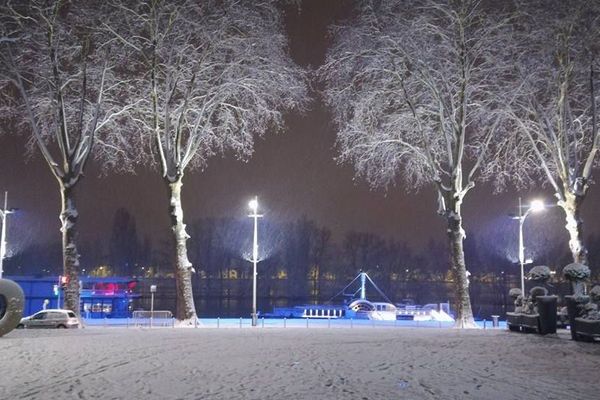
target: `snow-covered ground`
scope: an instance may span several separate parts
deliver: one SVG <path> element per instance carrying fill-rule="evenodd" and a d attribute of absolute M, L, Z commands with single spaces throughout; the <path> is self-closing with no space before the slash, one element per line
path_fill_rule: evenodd
<path fill-rule="evenodd" d="M 116 327 L 112 328 L 93 327 L 77 330 L 16 330 L 0 339 L 0 399 L 312 399 L 597 399 L 600 392 L 600 344 L 572 342 L 566 332 L 545 337 L 512 333 L 499 329 L 459 331 L 448 329 L 355 326 L 311 329 L 287 327 L 228 329 L 205 328 L 192 329 Z"/>

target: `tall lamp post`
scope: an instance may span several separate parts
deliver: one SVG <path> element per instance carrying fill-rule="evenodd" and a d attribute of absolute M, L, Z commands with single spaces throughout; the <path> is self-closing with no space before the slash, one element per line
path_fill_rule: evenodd
<path fill-rule="evenodd" d="M 3 272 L 3 261 L 5 257 L 6 253 L 6 219 L 7 215 L 14 213 L 15 209 L 7 209 L 7 192 L 5 192 L 4 205 L 3 209 L 0 209 L 0 217 L 2 221 L 2 226 L 0 234 L 0 279 L 2 278 Z"/>
<path fill-rule="evenodd" d="M 519 258 L 520 268 L 521 290 L 521 295 L 525 296 L 524 269 L 525 259 L 524 250 L 523 227 L 526 217 L 532 212 L 538 212 L 542 211 L 546 208 L 544 203 L 540 200 L 533 200 L 530 204 L 524 214 L 523 211 L 523 207 L 521 197 L 519 197 L 519 215 L 514 218 L 519 220 Z"/>
<path fill-rule="evenodd" d="M 258 203 L 257 196 L 249 202 L 249 207 L 252 212 L 249 217 L 254 219 L 253 247 L 252 261 L 253 263 L 253 288 L 252 311 L 252 327 L 257 326 L 257 274 L 258 252 L 258 219 L 264 215 L 258 215 Z"/>
<path fill-rule="evenodd" d="M 152 285 L 150 286 L 151 298 L 151 303 L 150 322 L 150 326 L 152 329 L 153 323 L 154 303 L 154 297 L 157 287 L 156 285 Z"/>

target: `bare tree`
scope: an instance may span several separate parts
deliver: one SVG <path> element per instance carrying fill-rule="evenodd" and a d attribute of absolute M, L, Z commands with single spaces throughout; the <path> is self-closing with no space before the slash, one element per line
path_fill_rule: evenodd
<path fill-rule="evenodd" d="M 311 259 L 312 241 L 317 230 L 315 223 L 304 216 L 294 221 L 286 224 L 285 233 L 285 246 L 283 250 L 283 260 L 284 266 L 287 272 L 288 286 L 288 292 L 291 298 L 302 298 L 308 293 L 308 289 L 307 285 L 312 261 Z"/>
<path fill-rule="evenodd" d="M 135 274 L 137 265 L 140 257 L 142 245 L 138 237 L 135 217 L 125 208 L 118 208 L 115 213 L 110 238 L 108 245 L 109 255 L 108 259 L 115 274 L 123 276 L 131 276 Z"/>
<path fill-rule="evenodd" d="M 60 214 L 63 255 L 63 273 L 68 279 L 65 295 L 64 307 L 79 313 L 79 255 L 76 244 L 78 212 L 76 208 L 74 192 L 82 177 L 91 154 L 99 155 L 96 144 L 97 133 L 125 111 L 118 104 L 120 86 L 112 71 L 118 59 L 110 49 L 110 38 L 93 29 L 102 17 L 101 2 L 92 1 L 75 5 L 71 2 L 34 0 L 27 2 L 16 2 L 5 0 L 0 3 L 0 48 L 0 106 L 6 129 L 25 130 L 31 133 L 30 151 L 39 150 L 58 182 L 61 194 L 61 210 Z M 105 161 L 111 162 L 112 155 L 104 151 Z"/>
<path fill-rule="evenodd" d="M 507 110 L 513 121 L 516 135 L 508 137 L 512 151 L 505 157 L 514 172 L 511 178 L 519 184 L 526 185 L 541 180 L 549 184 L 555 193 L 557 203 L 565 212 L 567 230 L 570 236 L 569 245 L 574 261 L 587 264 L 587 252 L 583 239 L 583 222 L 581 218 L 581 207 L 592 183 L 592 172 L 598 165 L 598 150 L 600 143 L 597 123 L 598 115 L 596 104 L 598 96 L 596 71 L 598 64 L 600 33 L 600 10 L 597 3 L 580 0 L 569 1 L 541 0 L 522 2 L 519 7 L 522 54 L 515 65 L 519 74 L 518 87 L 514 90 L 520 94 Z"/>
<path fill-rule="evenodd" d="M 136 125 L 138 133 L 128 138 L 135 152 L 145 151 L 145 162 L 158 166 L 169 193 L 169 210 L 176 249 L 177 320 L 190 322 L 196 315 L 192 294 L 191 275 L 193 269 L 187 255 L 186 241 L 188 237 L 181 200 L 182 180 L 186 171 L 205 167 L 208 159 L 215 154 L 232 154 L 243 160 L 252 154 L 255 134 L 261 135 L 270 129 L 283 127 L 282 111 L 301 107 L 307 94 L 302 71 L 289 59 L 280 12 L 275 1 L 246 2 L 231 0 L 190 1 L 186 0 L 168 1 L 155 0 L 147 2 L 120 1 L 113 5 L 121 12 L 121 17 L 104 25 L 123 43 L 129 65 L 123 73 L 137 80 L 130 86 L 130 96 L 143 101 L 130 116 Z"/>
<path fill-rule="evenodd" d="M 322 227 L 316 227 L 315 231 L 311 234 L 311 249 L 310 253 L 311 265 L 312 291 L 313 297 L 317 302 L 320 301 L 322 276 L 326 265 L 330 260 L 331 253 L 330 249 L 332 240 L 332 233 L 328 228 Z"/>
<path fill-rule="evenodd" d="M 346 234 L 343 242 L 343 246 L 348 266 L 352 268 L 352 273 L 356 274 L 361 271 L 372 273 L 377 266 L 382 263 L 386 243 L 382 238 L 375 234 L 371 233 L 350 231 Z"/>
<path fill-rule="evenodd" d="M 386 187 L 401 178 L 406 182 L 408 190 L 428 184 L 434 185 L 438 195 L 438 211 L 446 220 L 451 257 L 450 262 L 456 292 L 455 297 L 456 327 L 474 327 L 463 247 L 462 205 L 466 195 L 475 185 L 477 179 L 487 178 L 498 162 L 492 149 L 501 121 L 497 109 L 503 90 L 497 86 L 502 76 L 509 73 L 510 59 L 504 56 L 507 51 L 508 19 L 490 14 L 478 1 L 463 0 L 434 1 L 368 1 L 362 3 L 358 20 L 333 29 L 334 43 L 320 72 L 325 87 L 325 99 L 333 111 L 339 130 L 337 138 L 339 161 L 353 163 L 358 175 L 365 177 L 373 187 Z"/>

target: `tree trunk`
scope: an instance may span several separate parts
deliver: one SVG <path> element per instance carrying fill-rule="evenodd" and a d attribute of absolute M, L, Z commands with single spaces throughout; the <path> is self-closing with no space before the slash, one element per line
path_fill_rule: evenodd
<path fill-rule="evenodd" d="M 315 275 L 316 281 L 316 298 L 317 302 L 320 302 L 321 298 L 321 275 L 320 271 L 321 271 L 320 265 L 320 261 L 316 268 L 316 277 Z"/>
<path fill-rule="evenodd" d="M 448 226 L 447 232 L 450 246 L 450 259 L 451 271 L 454 283 L 455 294 L 453 307 L 456 311 L 455 328 L 478 328 L 474 321 L 471 305 L 469 291 L 469 286 L 463 248 L 464 232 L 462 228 L 462 220 L 458 206 L 446 217 Z"/>
<path fill-rule="evenodd" d="M 570 235 L 569 245 L 573 258 L 574 262 L 588 265 L 587 254 L 587 250 L 583 241 L 583 222 L 580 216 L 580 208 L 585 196 L 583 196 L 574 194 L 567 191 L 565 194 L 565 200 L 558 203 L 565 212 L 566 225 L 565 226 Z"/>
<path fill-rule="evenodd" d="M 62 237 L 63 259 L 63 274 L 67 280 L 66 287 L 64 291 L 64 308 L 73 311 L 79 316 L 80 314 L 80 290 L 78 277 L 79 267 L 79 255 L 76 244 L 77 235 L 76 224 L 78 217 L 78 213 L 75 206 L 74 195 L 74 188 L 75 184 L 66 185 L 60 182 L 61 196 L 61 211 L 60 216 Z"/>
<path fill-rule="evenodd" d="M 185 229 L 186 227 L 183 221 L 183 211 L 181 201 L 181 194 L 182 182 L 181 177 L 174 182 L 168 182 L 168 186 L 170 198 L 169 214 L 170 212 L 172 230 L 174 235 L 176 249 L 175 268 L 175 274 L 177 298 L 176 305 L 176 318 L 180 321 L 186 321 L 192 325 L 196 315 L 192 287 L 191 275 L 192 271 L 192 265 L 188 259 L 186 242 L 189 237 Z"/>
<path fill-rule="evenodd" d="M 585 287 L 584 282 L 583 280 L 572 280 L 571 283 L 573 296 L 583 296 L 585 291 Z"/>

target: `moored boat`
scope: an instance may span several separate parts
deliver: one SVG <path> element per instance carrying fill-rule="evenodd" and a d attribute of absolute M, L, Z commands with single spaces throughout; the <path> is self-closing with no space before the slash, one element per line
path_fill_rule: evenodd
<path fill-rule="evenodd" d="M 360 272 L 350 283 L 329 301 L 341 295 L 352 297 L 350 301 L 340 305 L 330 304 L 309 304 L 290 307 L 276 307 L 269 316 L 285 318 L 337 319 L 341 318 L 352 319 L 364 319 L 384 321 L 405 320 L 426 321 L 430 320 L 443 321 L 453 321 L 452 317 L 440 306 L 438 310 L 437 305 L 431 304 L 424 307 L 412 306 L 406 306 L 400 307 L 393 304 L 371 279 L 366 272 Z M 366 294 L 366 288 L 367 283 L 371 284 L 385 301 L 374 302 L 367 299 Z M 355 293 L 350 295 L 346 294 L 346 290 L 358 281 L 360 279 L 360 287 Z"/>

